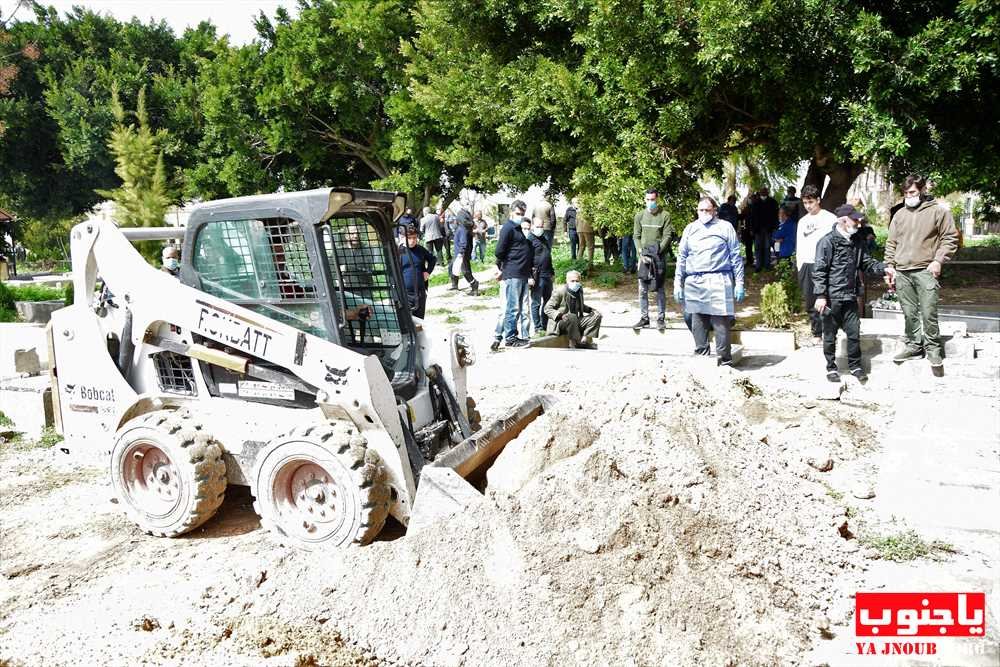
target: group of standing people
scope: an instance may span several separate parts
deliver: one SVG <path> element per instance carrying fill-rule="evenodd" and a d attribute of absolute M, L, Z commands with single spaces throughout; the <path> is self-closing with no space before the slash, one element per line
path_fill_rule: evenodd
<path fill-rule="evenodd" d="M 491 349 L 497 351 L 502 343 L 510 349 L 529 345 L 530 326 L 538 333 L 543 332 L 568 335 L 572 347 L 590 347 L 599 330 L 601 316 L 584 303 L 579 272 L 568 272 L 565 286 L 554 291 L 554 271 L 551 255 L 556 220 L 554 211 L 548 201 L 537 207 L 530 218 L 525 215 L 527 208 L 523 201 L 517 200 L 510 205 L 510 216 L 500 229 L 495 250 L 497 276 L 501 285 L 501 314 L 498 320 Z"/>

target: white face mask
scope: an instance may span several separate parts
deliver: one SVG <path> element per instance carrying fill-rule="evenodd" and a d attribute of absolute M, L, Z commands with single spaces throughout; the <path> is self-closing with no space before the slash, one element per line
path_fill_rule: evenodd
<path fill-rule="evenodd" d="M 542 237 L 544 234 L 544 229 L 540 227 L 533 227 L 531 231 L 532 234 L 537 237 Z"/>
<path fill-rule="evenodd" d="M 179 260 L 175 258 L 168 258 L 163 261 L 163 265 L 166 269 L 171 271 L 175 271 L 179 269 Z"/>
<path fill-rule="evenodd" d="M 918 206 L 920 202 L 920 195 L 915 197 L 905 197 L 904 200 L 905 205 L 910 208 L 914 208 Z"/>
<path fill-rule="evenodd" d="M 698 212 L 698 221 L 703 224 L 709 222 L 713 218 L 712 214 L 704 212 Z"/>
<path fill-rule="evenodd" d="M 581 283 L 573 281 L 575 282 L 567 282 L 567 289 L 574 293 L 580 290 Z"/>
<path fill-rule="evenodd" d="M 511 216 L 511 220 L 516 223 L 520 223 L 524 220 L 524 216 L 516 213 Z"/>

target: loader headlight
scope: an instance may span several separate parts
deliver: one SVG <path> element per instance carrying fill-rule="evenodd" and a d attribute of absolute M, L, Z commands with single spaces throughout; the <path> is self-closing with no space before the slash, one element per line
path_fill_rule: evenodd
<path fill-rule="evenodd" d="M 461 367 L 467 367 L 475 364 L 475 357 L 474 350 L 467 342 L 464 336 L 457 333 L 454 337 L 456 356 Z"/>

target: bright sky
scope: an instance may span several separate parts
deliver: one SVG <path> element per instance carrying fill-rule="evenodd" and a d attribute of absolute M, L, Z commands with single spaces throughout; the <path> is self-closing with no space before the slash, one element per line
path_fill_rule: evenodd
<path fill-rule="evenodd" d="M 285 6 L 294 16 L 296 4 L 293 0 L 41 0 L 41 4 L 55 7 L 62 13 L 70 11 L 73 6 L 81 6 L 96 12 L 110 14 L 124 22 L 135 16 L 146 23 L 151 18 L 158 20 L 163 18 L 179 36 L 186 27 L 193 27 L 204 20 L 210 20 L 217 28 L 220 35 L 229 33 L 231 44 L 245 44 L 256 37 L 252 18 L 262 11 L 271 18 L 278 6 Z M 0 14 L 6 15 L 14 4 L 14 0 L 0 0 Z M 23 8 L 17 16 L 22 19 L 31 15 Z"/>

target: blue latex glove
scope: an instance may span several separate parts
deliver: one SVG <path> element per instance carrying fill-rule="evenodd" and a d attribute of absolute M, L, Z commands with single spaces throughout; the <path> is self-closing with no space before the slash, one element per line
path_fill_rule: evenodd
<path fill-rule="evenodd" d="M 736 302 L 742 302 L 746 296 L 745 289 L 741 286 L 735 288 L 735 292 L 734 294 Z"/>
<path fill-rule="evenodd" d="M 675 301 L 679 302 L 683 302 L 684 298 L 683 292 L 683 288 L 675 288 L 674 293 L 674 297 Z"/>

